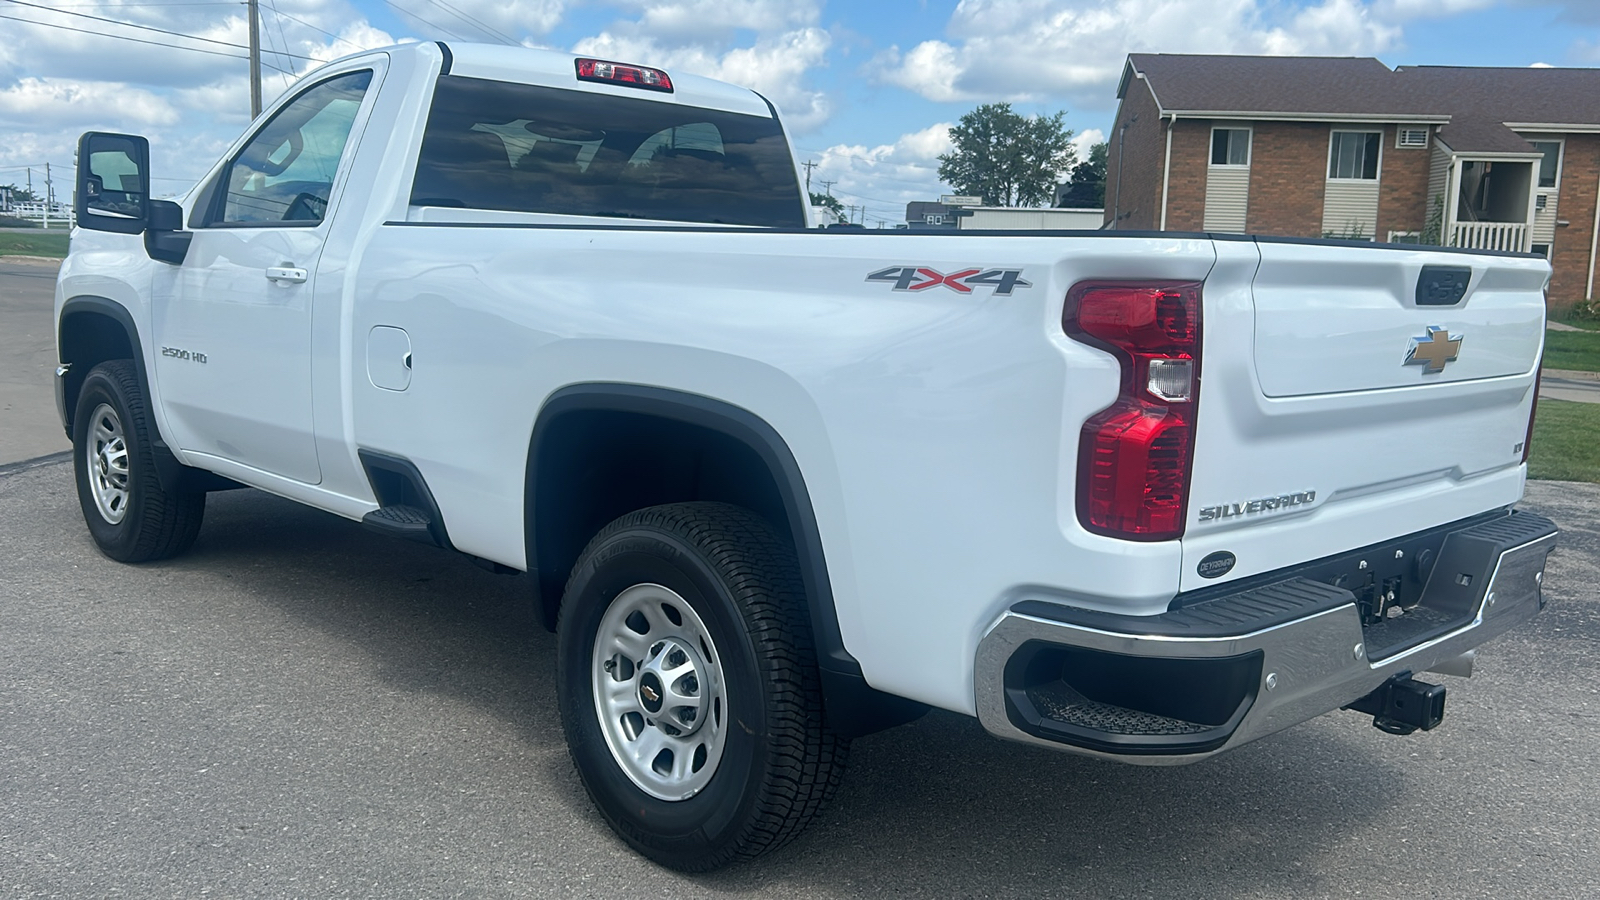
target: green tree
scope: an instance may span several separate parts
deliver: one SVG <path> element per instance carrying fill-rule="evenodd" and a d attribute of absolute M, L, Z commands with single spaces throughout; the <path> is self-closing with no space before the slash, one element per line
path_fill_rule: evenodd
<path fill-rule="evenodd" d="M 1057 206 L 1075 208 L 1104 208 L 1108 143 L 1102 142 L 1091 146 L 1088 162 L 1078 162 L 1072 169 Z"/>
<path fill-rule="evenodd" d="M 846 222 L 846 216 L 842 202 L 830 194 L 811 192 L 810 197 L 812 206 L 825 208 L 834 215 L 837 222 Z"/>
<path fill-rule="evenodd" d="M 5 185 L 0 185 L 0 190 L 9 190 L 13 202 L 23 203 L 30 202 L 37 202 L 38 198 L 31 192 L 25 188 L 18 187 L 14 184 L 9 184 Z"/>
<path fill-rule="evenodd" d="M 1052 203 L 1056 186 L 1076 158 L 1069 142 L 1074 132 L 1063 127 L 1065 112 L 1027 117 L 1013 111 L 1009 103 L 983 104 L 963 116 L 949 132 L 955 149 L 940 156 L 939 177 L 959 194 L 981 196 L 986 205 L 1038 207 Z"/>

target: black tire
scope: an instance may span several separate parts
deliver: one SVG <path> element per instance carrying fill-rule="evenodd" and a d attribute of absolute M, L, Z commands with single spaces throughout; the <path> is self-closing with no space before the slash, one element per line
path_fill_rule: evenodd
<path fill-rule="evenodd" d="M 658 506 L 625 515 L 602 530 L 581 554 L 567 586 L 558 623 L 558 698 L 569 751 L 588 794 L 612 828 L 638 852 L 667 867 L 683 871 L 708 871 L 776 849 L 798 835 L 837 789 L 846 761 L 849 743 L 826 728 L 816 658 L 794 549 L 763 519 L 738 507 L 719 503 L 695 502 Z M 704 654 L 718 654 L 728 725 L 710 781 L 687 799 L 664 800 L 643 791 L 608 745 L 598 712 L 596 638 L 607 612 L 620 593 L 640 585 L 664 586 L 686 603 L 712 641 Z M 643 666 L 632 674 L 635 683 L 643 685 Z"/>
<path fill-rule="evenodd" d="M 190 549 L 198 533 L 204 513 L 204 492 L 178 493 L 164 490 L 156 473 L 151 436 L 154 432 L 131 360 L 112 360 L 94 367 L 85 378 L 79 395 L 74 420 L 73 461 L 79 500 L 87 527 L 100 550 L 110 558 L 130 564 L 170 558 Z M 120 463 L 113 473 L 100 448 L 117 446 L 97 438 L 113 432 L 120 436 L 121 446 L 114 455 Z M 102 511 L 95 484 L 97 477 L 101 485 L 99 497 L 116 496 Z"/>

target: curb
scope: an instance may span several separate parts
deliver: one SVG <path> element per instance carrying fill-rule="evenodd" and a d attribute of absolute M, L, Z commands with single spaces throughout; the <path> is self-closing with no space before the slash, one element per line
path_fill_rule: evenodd
<path fill-rule="evenodd" d="M 13 463 L 0 464 L 0 477 L 11 475 L 32 469 L 70 461 L 74 451 L 67 450 Z"/>
<path fill-rule="evenodd" d="M 1543 376 L 1572 380 L 1600 382 L 1600 372 L 1545 368 L 1541 370 Z"/>

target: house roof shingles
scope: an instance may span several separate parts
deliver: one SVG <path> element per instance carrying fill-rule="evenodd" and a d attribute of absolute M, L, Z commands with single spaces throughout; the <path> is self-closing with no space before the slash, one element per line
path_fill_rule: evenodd
<path fill-rule="evenodd" d="M 1165 54 L 1129 54 L 1128 68 L 1145 76 L 1164 114 L 1259 114 L 1337 119 L 1369 118 L 1380 120 L 1412 119 L 1418 122 L 1447 122 L 1438 135 L 1454 152 L 1531 153 L 1533 148 L 1505 126 L 1505 122 L 1600 126 L 1600 69 L 1456 67 L 1400 67 L 1392 71 L 1376 58 L 1277 57 Z"/>

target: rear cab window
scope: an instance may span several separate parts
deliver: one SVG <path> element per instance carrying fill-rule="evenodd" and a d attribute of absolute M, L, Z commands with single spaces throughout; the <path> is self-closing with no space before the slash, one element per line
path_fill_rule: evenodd
<path fill-rule="evenodd" d="M 790 152 L 777 119 L 651 100 L 458 76 L 441 76 L 425 130 L 410 205 L 566 215 L 766 227 L 804 228 L 804 213 Z"/>

